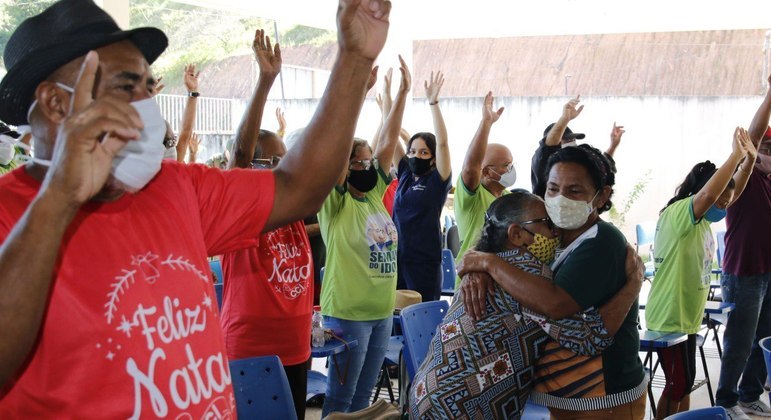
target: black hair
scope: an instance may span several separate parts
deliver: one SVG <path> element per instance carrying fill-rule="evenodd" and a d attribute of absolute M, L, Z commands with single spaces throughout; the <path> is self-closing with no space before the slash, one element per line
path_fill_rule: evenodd
<path fill-rule="evenodd" d="M 482 229 L 480 238 L 476 246 L 476 250 L 484 252 L 500 252 L 505 250 L 504 246 L 508 237 L 508 228 L 512 224 L 524 221 L 530 212 L 531 205 L 541 201 L 540 198 L 526 190 L 522 189 L 515 189 L 509 194 L 504 195 L 494 200 L 485 213 L 485 222 Z"/>
<path fill-rule="evenodd" d="M 262 157 L 262 147 L 261 142 L 269 137 L 274 137 L 278 138 L 277 134 L 271 130 L 260 129 L 258 133 L 258 140 L 255 145 L 255 151 L 254 149 L 253 159 L 258 159 Z"/>
<path fill-rule="evenodd" d="M 667 203 L 665 207 L 661 209 L 660 213 L 664 211 L 668 206 L 680 200 L 696 194 L 702 189 L 717 170 L 716 165 L 708 160 L 696 164 L 690 171 L 683 182 L 677 188 L 674 195 Z M 727 188 L 735 189 L 735 183 L 732 177 L 727 185 Z"/>
<path fill-rule="evenodd" d="M 407 144 L 407 153 L 409 153 L 409 150 L 412 144 L 415 139 L 422 138 L 426 144 L 434 158 L 436 157 L 436 138 L 434 134 L 429 132 L 420 132 L 413 135 L 410 139 Z"/>
<path fill-rule="evenodd" d="M 548 161 L 546 173 L 550 172 L 552 167 L 558 163 L 575 163 L 584 167 L 588 172 L 597 191 L 607 186 L 611 187 L 611 192 L 606 202 L 602 207 L 598 208 L 598 215 L 611 209 L 613 205 L 611 199 L 614 192 L 612 187 L 615 185 L 615 180 L 616 168 L 612 158 L 586 143 L 576 146 L 562 148 L 551 156 Z"/>

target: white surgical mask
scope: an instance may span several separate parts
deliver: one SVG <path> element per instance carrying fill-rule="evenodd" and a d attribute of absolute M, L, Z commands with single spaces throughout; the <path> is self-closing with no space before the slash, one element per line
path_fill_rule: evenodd
<path fill-rule="evenodd" d="M 140 139 L 128 141 L 125 147 L 115 157 L 112 164 L 112 175 L 120 183 L 122 188 L 129 192 L 136 192 L 143 188 L 160 170 L 165 148 L 163 141 L 166 130 L 166 124 L 156 101 L 152 98 L 148 98 L 130 103 L 136 109 L 144 125 L 144 129 L 140 133 Z M 36 158 L 31 158 L 35 163 L 50 166 L 52 161 Z M 73 94 L 74 89 L 57 81 L 58 86 Z M 27 118 L 38 101 L 31 103 Z M 29 149 L 25 144 L 17 143 L 18 145 Z"/>
<path fill-rule="evenodd" d="M 142 189 L 160 170 L 165 148 L 163 141 L 166 130 L 166 125 L 156 101 L 152 97 L 142 100 L 130 103 L 137 111 L 144 125 L 144 129 L 140 133 L 140 139 L 127 142 L 126 146 L 114 157 L 112 173 L 116 180 L 120 182 L 125 189 L 130 192 L 135 192 Z"/>
<path fill-rule="evenodd" d="M 517 178 L 516 169 L 512 166 L 510 170 L 502 174 L 498 174 L 500 178 L 497 182 L 505 189 L 513 186 Z M 494 170 L 493 172 L 497 174 Z"/>
<path fill-rule="evenodd" d="M 545 206 L 548 215 L 555 225 L 563 229 L 576 229 L 584 225 L 587 221 L 594 208 L 592 202 L 599 192 L 588 203 L 580 200 L 573 200 L 558 194 L 556 197 L 545 196 Z"/>

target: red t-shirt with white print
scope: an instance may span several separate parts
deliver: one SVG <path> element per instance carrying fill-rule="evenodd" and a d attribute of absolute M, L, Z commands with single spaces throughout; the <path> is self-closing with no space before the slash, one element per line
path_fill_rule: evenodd
<path fill-rule="evenodd" d="M 313 298 L 313 268 L 309 240 L 302 221 L 298 221 L 259 236 L 259 246 L 227 254 L 222 257 L 224 283 L 221 321 L 228 357 L 232 359 L 237 359 L 275 354 L 279 356 L 283 365 L 288 366 L 304 363 L 310 356 L 310 341 Z"/>
<path fill-rule="evenodd" d="M 183 165 L 165 160 L 161 170 L 145 189 L 110 203 L 85 203 L 66 231 L 55 268 L 50 296 L 39 337 L 26 363 L 0 393 L 0 417 L 39 418 L 139 418 L 235 418 L 235 406 L 216 302 L 206 257 L 254 245 L 273 207 L 275 181 L 270 171 L 238 170 L 225 172 L 200 165 Z M 0 240 L 4 241 L 41 186 L 20 167 L 0 179 Z"/>

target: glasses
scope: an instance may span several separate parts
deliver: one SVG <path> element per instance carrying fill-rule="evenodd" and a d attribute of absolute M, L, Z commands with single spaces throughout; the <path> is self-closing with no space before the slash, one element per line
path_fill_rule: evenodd
<path fill-rule="evenodd" d="M 551 230 L 554 230 L 555 226 L 551 219 L 547 216 L 546 217 L 520 222 L 519 225 L 524 228 L 525 225 L 533 224 L 538 223 L 546 223 L 548 228 Z M 533 233 L 526 229 L 525 230 L 531 233 L 532 234 Z"/>
<path fill-rule="evenodd" d="M 279 163 L 282 157 L 277 156 L 273 156 L 270 158 L 256 158 L 251 161 L 252 168 L 275 168 Z"/>
<path fill-rule="evenodd" d="M 369 170 L 373 163 L 373 160 L 357 160 L 355 161 L 350 161 L 349 165 L 349 169 L 354 170 Z"/>
<path fill-rule="evenodd" d="M 512 171 L 514 167 L 514 164 L 512 163 L 507 163 L 509 164 L 501 165 L 488 165 L 488 167 L 492 167 L 496 168 L 505 167 L 506 169 L 507 170 L 503 173 L 507 173 Z"/>

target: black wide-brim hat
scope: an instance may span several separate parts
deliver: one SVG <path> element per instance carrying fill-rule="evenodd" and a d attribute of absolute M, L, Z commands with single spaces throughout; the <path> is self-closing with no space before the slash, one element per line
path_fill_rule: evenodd
<path fill-rule="evenodd" d="M 0 83 L 0 120 L 13 125 L 27 124 L 27 113 L 38 85 L 57 69 L 92 50 L 123 40 L 129 40 L 138 48 L 148 62 L 152 64 L 168 46 L 168 39 L 160 29 L 147 27 L 123 31 L 108 14 L 90 0 L 63 0 L 54 4 L 41 13 L 22 22 L 8 40 L 3 56 L 8 72 Z"/>

